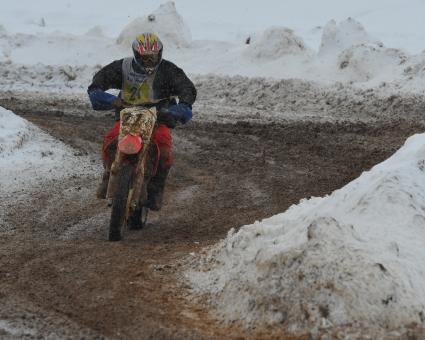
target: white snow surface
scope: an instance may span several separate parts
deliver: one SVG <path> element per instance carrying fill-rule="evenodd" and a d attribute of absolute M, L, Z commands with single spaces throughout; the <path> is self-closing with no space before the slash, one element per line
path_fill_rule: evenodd
<path fill-rule="evenodd" d="M 338 23 L 334 20 L 329 21 L 324 27 L 320 45 L 319 54 L 323 55 L 330 54 L 335 54 L 353 46 L 363 44 L 375 44 L 383 46 L 383 43 L 372 37 L 369 34 L 359 22 L 351 18 Z"/>
<path fill-rule="evenodd" d="M 409 137 L 403 147 L 387 160 L 377 165 L 344 187 L 325 197 L 305 199 L 289 208 L 286 212 L 241 228 L 238 232 L 231 230 L 226 238 L 203 256 L 195 269 L 186 273 L 195 291 L 214 294 L 211 300 L 215 305 L 218 316 L 227 320 L 241 320 L 247 324 L 283 324 L 292 331 L 308 330 L 323 326 L 338 326 L 356 322 L 383 329 L 392 329 L 414 322 L 424 325 L 425 288 L 425 133 Z"/>
<path fill-rule="evenodd" d="M 295 35 L 293 31 L 285 27 L 271 27 L 264 32 L 258 37 L 254 37 L 251 41 L 252 45 L 245 51 L 246 55 L 250 56 L 255 60 L 273 60 L 288 55 L 292 55 L 296 56 L 306 54 L 309 52 L 306 47 L 302 38 Z"/>
<path fill-rule="evenodd" d="M 59 180 L 70 176 L 74 174 L 84 174 L 90 166 L 90 161 L 87 157 L 80 158 L 76 156 L 78 152 L 65 144 L 42 131 L 41 129 L 10 111 L 0 107 L 0 192 L 5 196 L 13 192 L 29 191 L 31 187 L 50 180 L 55 179 Z"/>
<path fill-rule="evenodd" d="M 267 29 L 272 26 L 286 26 L 292 28 L 310 45 L 316 49 L 320 44 L 320 39 L 323 27 L 329 20 L 334 19 L 339 22 L 351 17 L 361 22 L 386 45 L 406 49 L 415 54 L 424 50 L 425 24 L 423 17 L 425 10 L 425 2 L 421 0 L 323 0 L 319 1 L 303 0 L 267 0 L 263 1 L 241 0 L 175 0 L 175 4 L 191 31 L 195 40 L 244 41 L 247 36 Z M 39 0 L 35 7 L 33 1 L 27 0 L 3 1 L 0 16 L 0 22 L 9 32 L 36 33 L 66 32 L 77 35 L 82 35 L 95 25 L 100 27 L 108 37 L 117 37 L 125 25 L 138 17 L 142 17 L 152 12 L 167 0 L 127 0 L 120 3 L 102 0 Z"/>
<path fill-rule="evenodd" d="M 177 11 L 174 2 L 168 2 L 161 5 L 158 9 L 148 16 L 141 17 L 134 19 L 131 23 L 126 26 L 117 39 L 117 43 L 122 45 L 126 48 L 131 45 L 137 35 L 144 32 L 154 32 L 161 37 L 162 42 L 171 48 L 190 47 L 191 37 L 190 30 L 183 21 L 183 19 Z"/>
<path fill-rule="evenodd" d="M 401 91 L 423 93 L 425 82 L 424 70 L 425 54 L 419 52 L 424 50 L 425 25 L 423 20 L 417 21 L 417 14 L 425 9 L 425 2 L 417 0 L 404 1 L 392 0 L 380 0 L 368 5 L 362 0 L 356 5 L 343 1 L 328 0 L 320 2 L 320 6 L 302 1 L 297 6 L 284 1 L 271 0 L 264 4 L 248 4 L 239 0 L 227 4 L 223 9 L 220 16 L 206 18 L 205 14 L 201 14 L 200 3 L 190 0 L 159 3 L 152 1 L 138 7 L 131 0 L 128 5 L 141 9 L 128 12 L 129 8 L 123 6 L 128 14 L 125 19 L 114 16 L 106 3 L 95 8 L 93 3 L 81 5 L 80 12 L 95 10 L 107 16 L 96 15 L 86 22 L 71 29 L 67 20 L 72 20 L 76 3 L 68 3 L 62 10 L 69 14 L 66 18 L 62 16 L 64 26 L 59 25 L 58 19 L 64 12 L 55 13 L 53 9 L 61 5 L 45 0 L 39 3 L 46 12 L 44 17 L 33 12 L 34 20 L 20 25 L 10 23 L 4 13 L 19 13 L 21 19 L 30 13 L 20 8 L 22 2 L 8 3 L 0 16 L 0 22 L 4 27 L 0 29 L 0 75 L 9 81 L 0 85 L 0 89 L 36 90 L 47 87 L 49 91 L 85 91 L 94 73 L 109 62 L 132 55 L 130 44 L 136 34 L 149 30 L 155 30 L 164 42 L 164 58 L 171 60 L 191 75 L 204 75 L 208 74 L 286 79 L 295 78 L 329 85 L 338 82 L 369 88 L 389 84 Z M 216 23 L 215 28 L 219 33 L 229 27 L 221 21 L 231 15 L 233 25 L 239 24 L 238 39 L 228 31 L 228 36 L 218 34 L 213 40 L 209 34 L 209 19 Z M 244 28 L 251 15 L 251 11 L 258 11 L 256 19 L 250 22 L 252 28 L 248 33 Z M 305 28 L 300 28 L 301 18 L 296 23 L 291 18 L 291 10 L 305 20 Z M 55 67 L 59 74 L 46 73 L 43 69 Z M 204 26 L 200 28 L 192 23 L 205 18 Z M 379 23 L 385 23 L 387 31 L 375 29 Z M 416 39 L 416 48 L 410 48 L 406 42 Z M 31 81 L 23 84 L 21 79 L 27 77 L 29 72 Z M 401 39 L 384 39 L 391 33 Z M 209 2 L 202 2 L 203 10 L 210 6 Z M 265 7 L 269 16 L 260 17 Z M 309 8 L 301 17 L 300 8 Z M 112 26 L 116 27 L 113 34 L 107 28 Z M 341 2 L 345 2 L 345 10 L 341 11 Z M 390 14 L 393 20 L 390 25 L 387 21 Z M 407 26 L 409 34 L 401 33 Z M 238 10 L 238 16 L 228 14 Z M 115 15 L 119 16 L 123 13 L 118 9 Z M 73 70 L 70 78 L 66 70 Z M 372 14 L 375 20 L 367 20 Z M 251 43 L 245 44 L 249 36 Z M 369 34 L 369 26 L 374 30 Z M 311 10 L 318 11 L 314 16 Z M 104 24 L 107 18 L 110 25 Z"/>

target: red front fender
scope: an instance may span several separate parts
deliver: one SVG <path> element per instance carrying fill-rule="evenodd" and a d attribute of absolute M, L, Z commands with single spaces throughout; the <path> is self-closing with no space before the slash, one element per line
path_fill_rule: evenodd
<path fill-rule="evenodd" d="M 118 150 L 123 153 L 126 154 L 131 155 L 136 154 L 141 150 L 142 146 L 142 140 L 140 136 L 127 135 L 121 139 L 118 144 Z"/>

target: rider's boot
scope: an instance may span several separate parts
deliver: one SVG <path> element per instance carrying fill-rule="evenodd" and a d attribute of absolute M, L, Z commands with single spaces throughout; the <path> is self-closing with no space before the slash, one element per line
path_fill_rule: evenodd
<path fill-rule="evenodd" d="M 110 172 L 109 172 L 105 170 L 103 176 L 102 175 L 102 180 L 97 189 L 96 196 L 100 199 L 105 199 L 106 197 L 108 186 Z"/>
<path fill-rule="evenodd" d="M 154 211 L 159 211 L 162 206 L 163 196 L 165 185 L 166 179 L 170 170 L 170 166 L 161 165 L 163 166 L 159 166 L 157 174 L 151 179 L 148 185 L 148 208 Z"/>

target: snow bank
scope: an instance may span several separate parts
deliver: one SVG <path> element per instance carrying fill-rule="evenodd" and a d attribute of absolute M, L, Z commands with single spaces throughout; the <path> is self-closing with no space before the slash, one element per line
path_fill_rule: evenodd
<path fill-rule="evenodd" d="M 77 155 L 79 153 L 44 132 L 34 125 L 16 115 L 12 112 L 0 107 L 0 167 L 1 171 L 0 182 L 0 191 L 4 195 L 9 192 L 16 191 L 20 191 L 25 188 L 27 190 L 32 186 L 40 183 L 46 180 L 58 179 L 78 173 L 84 173 L 91 165 L 90 161 L 85 157 L 80 159 Z"/>
<path fill-rule="evenodd" d="M 85 92 L 92 79 L 93 75 L 100 69 L 100 65 L 91 66 L 67 65 L 57 66 L 51 65 L 37 64 L 29 66 L 24 64 L 16 64 L 10 61 L 0 62 L 0 75 L 2 75 L 2 84 L 8 89 L 20 89 L 38 91 L 42 90 L 55 92 L 74 91 Z"/>
<path fill-rule="evenodd" d="M 382 81 L 387 81 L 402 78 L 403 69 L 403 65 L 411 58 L 401 50 L 392 48 L 385 48 L 381 42 L 369 35 L 363 26 L 358 22 L 351 18 L 337 24 L 333 19 L 326 25 L 323 31 L 321 44 L 318 55 L 321 60 L 333 66 L 335 72 L 349 81 L 354 82 L 367 82 L 372 81 L 370 85 L 373 86 Z"/>
<path fill-rule="evenodd" d="M 97 25 L 89 29 L 85 34 L 86 36 L 95 37 L 105 37 L 105 35 L 101 26 Z"/>
<path fill-rule="evenodd" d="M 152 32 L 157 34 L 166 46 L 177 47 L 186 47 L 190 45 L 191 39 L 191 34 L 189 29 L 184 22 L 183 19 L 177 11 L 174 2 L 170 1 L 161 5 L 158 9 L 148 16 L 137 18 L 127 25 L 120 34 L 116 43 L 127 46 L 130 46 L 136 36 L 144 32 Z"/>
<path fill-rule="evenodd" d="M 230 231 L 227 238 L 201 258 L 195 270 L 188 272 L 187 276 L 196 291 L 213 294 L 211 302 L 216 305 L 216 313 L 224 320 L 241 320 L 248 325 L 263 324 L 278 324 L 292 331 L 308 330 L 326 327 L 353 324 L 370 326 L 376 329 L 394 329 L 413 322 L 423 325 L 425 318 L 425 199 L 425 134 L 410 137 L 403 147 L 390 158 L 327 197 L 306 199 L 291 207 L 284 213 L 241 228 L 239 232 Z"/>
<path fill-rule="evenodd" d="M 383 46 L 383 44 L 372 37 L 368 34 L 362 24 L 351 18 L 346 19 L 348 20 L 341 21 L 338 25 L 334 19 L 330 21 L 324 26 L 319 51 L 319 55 L 323 55 L 330 54 L 334 55 L 342 51 L 355 45 L 366 44 L 374 44 L 379 46 Z"/>
<path fill-rule="evenodd" d="M 410 80 L 415 82 L 421 82 L 422 80 L 422 89 L 424 88 L 425 78 L 425 52 L 411 58 L 410 59 L 408 63 L 406 63 L 406 67 L 404 69 L 404 75 Z"/>
<path fill-rule="evenodd" d="M 0 37 L 4 37 L 7 33 L 7 32 L 4 26 L 0 24 Z"/>
<path fill-rule="evenodd" d="M 347 77 L 349 79 L 356 82 L 366 82 L 376 78 L 382 78 L 382 77 L 395 79 L 400 78 L 403 71 L 401 65 L 405 64 L 409 57 L 402 50 L 387 48 L 371 44 L 359 44 L 346 49 L 339 54 L 337 64 L 339 68 Z"/>
<path fill-rule="evenodd" d="M 272 27 L 267 30 L 257 38 L 253 38 L 245 53 L 249 56 L 260 59 L 277 59 L 284 56 L 291 55 L 298 55 L 306 53 L 307 49 L 302 38 L 298 37 L 291 29 L 284 27 Z"/>
<path fill-rule="evenodd" d="M 18 34 L 0 34 L 0 74 L 2 78 L 1 90 L 24 89 L 36 90 L 43 89 L 58 91 L 84 92 L 93 75 L 98 69 L 114 60 L 123 58 L 131 55 L 131 43 L 137 34 L 149 30 L 156 31 L 165 43 L 164 57 L 175 63 L 190 75 L 199 74 L 208 74 L 255 77 L 270 77 L 276 79 L 298 79 L 315 82 L 325 85 L 341 83 L 345 86 L 352 84 L 362 89 L 385 87 L 389 95 L 403 91 L 422 95 L 425 84 L 425 77 L 423 73 L 425 55 L 409 55 L 400 50 L 383 47 L 381 43 L 369 35 L 361 24 L 351 18 L 339 23 L 332 21 L 323 29 L 322 44 L 319 53 L 310 49 L 299 36 L 286 27 L 273 27 L 258 35 L 253 34 L 250 44 L 218 41 L 191 41 L 189 31 L 172 2 L 168 2 L 157 9 L 152 15 L 137 19 L 124 30 L 118 40 L 120 44 L 103 35 L 101 27 L 96 26 L 84 35 L 78 36 L 60 33 Z"/>

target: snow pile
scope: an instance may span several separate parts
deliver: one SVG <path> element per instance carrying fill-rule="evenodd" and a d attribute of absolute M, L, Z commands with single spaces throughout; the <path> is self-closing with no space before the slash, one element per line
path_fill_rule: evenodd
<path fill-rule="evenodd" d="M 340 52 L 355 45 L 366 44 L 374 44 L 379 46 L 383 46 L 383 44 L 372 37 L 368 34 L 362 24 L 351 18 L 347 18 L 349 19 L 342 21 L 338 25 L 334 19 L 327 23 L 323 30 L 319 52 L 319 55 L 335 55 Z"/>
<path fill-rule="evenodd" d="M 7 33 L 7 32 L 4 26 L 0 24 L 0 37 L 4 37 Z"/>
<path fill-rule="evenodd" d="M 123 47 L 116 45 L 113 39 L 102 36 L 99 28 L 94 27 L 87 35 L 77 36 L 66 34 L 20 34 L 7 34 L 0 38 L 0 61 L 10 61 L 20 64 L 32 65 L 40 63 L 47 65 L 77 65 L 81 66 L 88 65 L 103 64 L 111 62 L 115 58 L 120 58 L 131 54 L 131 50 L 128 46 L 124 49 Z"/>
<path fill-rule="evenodd" d="M 220 40 L 230 42 L 240 41 L 254 32 L 263 31 L 273 25 L 284 25 L 293 28 L 311 46 L 319 46 L 321 27 L 332 18 L 339 22 L 350 16 L 357 18 L 387 45 L 406 48 L 413 53 L 421 52 L 424 48 L 423 43 L 425 36 L 425 22 L 422 17 L 425 12 L 425 2 L 421 0 L 360 0 L 356 1 L 324 0 L 320 1 L 302 0 L 295 1 L 285 0 L 252 1 L 248 3 L 246 0 L 219 0 L 211 1 L 186 0 L 175 2 L 179 13 L 184 17 L 196 40 Z M 100 25 L 108 37 L 116 37 L 122 29 L 124 23 L 138 15 L 152 12 L 163 1 L 151 0 L 127 0 L 112 8 L 103 0 L 78 0 L 68 1 L 44 0 L 31 7 L 24 1 L 3 1 L 0 13 L 0 22 L 11 32 L 21 32 L 32 33 L 42 31 L 46 33 L 58 31 L 81 35 L 94 25 Z M 45 19 L 46 27 L 34 26 L 33 22 L 40 21 L 41 17 Z"/>
<path fill-rule="evenodd" d="M 93 75 L 100 69 L 101 65 L 89 66 L 69 65 L 55 66 L 51 65 L 37 64 L 30 66 L 23 64 L 15 64 L 10 61 L 0 62 L 0 74 L 2 77 L 2 84 L 9 89 L 42 90 L 55 92 L 72 91 L 85 92 L 92 79 Z"/>
<path fill-rule="evenodd" d="M 291 331 L 299 331 L 350 324 L 364 325 L 383 330 L 397 328 L 413 322 L 423 325 L 425 318 L 425 183 L 425 134 L 410 137 L 403 147 L 390 158 L 327 197 L 306 199 L 291 207 L 284 213 L 241 228 L 239 232 L 230 231 L 227 238 L 201 258 L 195 269 L 186 274 L 197 292 L 214 294 L 211 300 L 219 317 L 226 320 L 241 320 L 248 325 L 269 324 L 278 324 Z"/>
<path fill-rule="evenodd" d="M 85 34 L 86 36 L 97 37 L 104 37 L 105 35 L 102 28 L 98 25 L 96 25 L 88 30 Z"/>
<path fill-rule="evenodd" d="M 409 57 L 402 50 L 387 48 L 371 44 L 360 44 L 348 48 L 339 54 L 337 63 L 340 70 L 348 76 L 348 78 L 356 82 L 367 82 L 376 77 L 380 78 L 384 77 L 393 79 L 400 78 L 402 71 L 401 65 L 405 64 Z"/>
<path fill-rule="evenodd" d="M 175 63 L 190 75 L 199 74 L 207 74 L 254 77 L 270 77 L 276 79 L 296 79 L 328 85 L 337 83 L 350 84 L 360 88 L 367 89 L 384 86 L 389 95 L 402 91 L 422 94 L 425 81 L 423 69 L 424 55 L 409 55 L 400 50 L 386 48 L 369 34 L 360 23 L 352 19 L 345 20 L 339 23 L 332 21 L 323 29 L 322 44 L 319 52 L 310 48 L 298 34 L 288 28 L 275 26 L 258 35 L 252 33 L 250 43 L 210 40 L 191 40 L 189 30 L 176 10 L 174 3 L 169 2 L 159 7 L 152 15 L 137 19 L 124 29 L 118 40 L 118 45 L 115 40 L 104 35 L 105 27 L 94 26 L 83 35 L 79 36 L 56 32 L 46 32 L 26 34 L 0 33 L 0 73 L 3 81 L 0 89 L 6 90 L 25 89 L 35 90 L 48 89 L 61 91 L 84 92 L 95 71 L 114 60 L 123 58 L 131 55 L 131 43 L 138 34 L 145 31 L 155 31 L 165 43 L 164 57 Z M 320 36 L 321 28 L 315 30 Z"/>
<path fill-rule="evenodd" d="M 329 64 L 336 66 L 336 71 L 350 81 L 359 82 L 367 82 L 376 78 L 378 83 L 383 80 L 394 79 L 400 79 L 403 71 L 401 66 L 408 61 L 409 56 L 399 49 L 385 48 L 381 42 L 370 36 L 362 25 L 351 17 L 337 24 L 333 19 L 326 25 L 323 31 L 321 44 L 318 55 L 321 59 Z"/>
<path fill-rule="evenodd" d="M 184 22 L 183 19 L 177 11 L 174 2 L 170 1 L 161 5 L 158 9 L 148 16 L 137 18 L 127 25 L 120 34 L 117 40 L 117 43 L 125 46 L 131 46 L 132 43 L 137 35 L 146 32 L 152 32 L 157 34 L 166 45 L 179 48 L 189 46 L 191 41 L 191 34 L 189 29 Z"/>
<path fill-rule="evenodd" d="M 74 150 L 44 132 L 34 125 L 16 115 L 12 112 L 0 107 L 0 166 L 1 170 L 0 183 L 0 190 L 4 195 L 8 192 L 17 191 L 32 185 L 43 182 L 47 178 L 50 180 L 63 178 L 70 175 L 85 172 L 87 166 L 91 167 L 89 159 L 78 158 Z"/>
<path fill-rule="evenodd" d="M 410 59 L 409 63 L 404 70 L 404 75 L 407 76 L 409 80 L 419 81 L 423 81 L 422 86 L 423 89 L 423 84 L 425 81 L 425 52 L 422 53 L 422 54 L 415 56 Z"/>
<path fill-rule="evenodd" d="M 299 55 L 307 52 L 304 42 L 301 38 L 294 34 L 293 30 L 285 27 L 273 27 L 267 30 L 256 39 L 254 38 L 252 43 L 248 47 L 246 54 L 255 58 L 262 59 L 276 59 L 288 55 Z"/>

